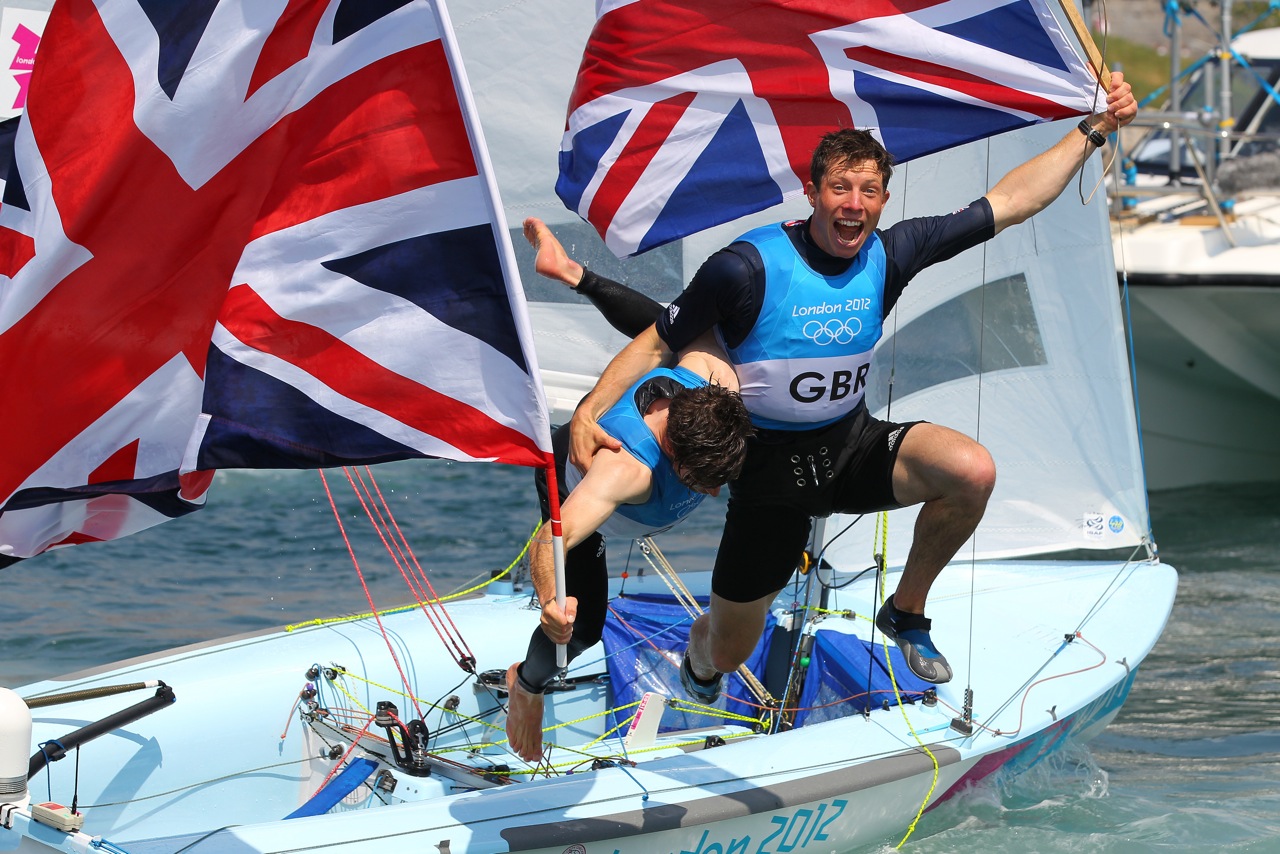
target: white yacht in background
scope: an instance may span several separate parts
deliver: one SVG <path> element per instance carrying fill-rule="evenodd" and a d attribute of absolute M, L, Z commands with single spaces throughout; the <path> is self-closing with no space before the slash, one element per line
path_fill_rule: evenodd
<path fill-rule="evenodd" d="M 1148 486 L 1157 490 L 1217 482 L 1280 480 L 1280 301 L 1280 42 L 1280 27 L 1238 34 L 1225 61 L 1216 50 L 1196 65 L 1183 90 L 1171 92 L 1169 113 L 1144 112 L 1137 120 L 1151 129 L 1124 157 L 1126 173 L 1112 199 L 1113 240 L 1118 277 L 1129 287 L 1139 404 Z M 1225 4 L 1221 32 L 1231 32 L 1229 4 Z"/>

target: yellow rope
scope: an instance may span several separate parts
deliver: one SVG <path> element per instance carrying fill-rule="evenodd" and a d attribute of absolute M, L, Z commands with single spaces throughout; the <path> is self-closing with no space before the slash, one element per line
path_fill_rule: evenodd
<path fill-rule="evenodd" d="M 759 723 L 758 719 L 674 698 L 666 702 L 675 711 L 704 714 L 720 718 L 728 718 L 755 725 Z M 585 750 L 601 742 L 620 729 L 630 723 L 634 716 L 630 717 L 580 748 L 568 748 L 546 740 L 546 746 L 575 752 L 592 759 L 611 758 L 590 753 Z M 544 735 L 558 729 L 576 725 L 638 706 L 640 701 L 569 720 L 543 729 Z M 435 751 L 440 755 L 459 752 L 473 752 L 488 748 L 501 747 L 509 742 L 507 738 L 496 741 L 464 746 L 445 748 Z M 411 695 L 343 670 L 341 675 L 410 700 L 421 702 Z M 430 708 L 451 714 L 455 717 L 493 730 L 504 731 L 503 727 L 426 702 Z M 355 696 L 335 680 L 328 681 L 366 715 L 373 716 Z M 637 753 L 699 743 L 695 741 L 673 745 L 665 745 L 631 751 Z M 544 767 L 551 769 L 564 766 L 549 765 Z M 755 733 L 744 733 L 734 736 L 751 735 Z M 531 773 L 528 771 L 518 771 L 510 773 Z"/>
<path fill-rule="evenodd" d="M 353 703 L 367 716 L 373 717 L 372 713 L 350 692 L 337 679 L 329 680 L 330 685 L 344 695 L 347 699 Z"/>
<path fill-rule="evenodd" d="M 882 634 L 881 639 L 886 664 L 896 701 L 911 735 L 932 762 L 933 772 L 931 784 L 904 836 L 894 848 L 900 850 L 914 831 L 936 787 L 939 776 L 939 764 L 934 754 L 930 751 L 912 725 L 901 697 L 898 684 L 893 669 L 888 638 Z M 876 534 L 876 552 L 879 556 L 880 572 L 880 600 L 885 601 L 885 586 L 887 546 L 887 513 L 883 512 L 877 517 Z"/>
<path fill-rule="evenodd" d="M 804 606 L 802 610 L 811 611 L 820 614 L 830 616 L 837 616 L 872 621 L 871 617 L 865 615 L 861 615 L 850 609 L 828 609 L 817 606 Z"/>
<path fill-rule="evenodd" d="M 754 725 L 759 724 L 759 718 L 741 715 L 727 710 L 700 704 L 680 698 L 670 698 L 667 702 L 668 707 L 677 712 L 700 714 L 721 718 L 726 718 Z"/>
<path fill-rule="evenodd" d="M 547 747 L 557 747 L 561 750 L 579 753 L 581 757 L 571 762 L 549 763 L 533 768 L 502 771 L 486 771 L 485 773 L 497 776 L 515 776 L 533 774 L 559 769 L 575 767 L 581 765 L 584 759 L 599 759 L 625 761 L 625 758 L 615 754 L 601 755 L 591 754 L 572 748 L 568 748 L 548 743 Z M 696 739 L 688 741 L 671 742 L 640 749 L 630 750 L 630 754 L 638 754 L 690 747 L 703 744 L 706 739 Z M 757 736 L 754 732 L 721 735 L 726 741 Z M 498 746 L 502 743 L 496 743 L 492 745 L 483 745 L 481 747 Z M 451 751 L 441 751 L 441 754 L 448 752 L 459 752 L 455 749 Z"/>

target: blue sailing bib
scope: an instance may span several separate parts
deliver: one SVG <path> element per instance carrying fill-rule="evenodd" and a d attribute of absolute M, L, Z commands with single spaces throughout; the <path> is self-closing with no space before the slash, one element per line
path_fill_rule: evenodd
<path fill-rule="evenodd" d="M 753 329 L 737 347 L 725 348 L 737 373 L 743 399 L 754 423 L 763 428 L 801 430 L 823 426 L 850 414 L 863 398 L 873 350 L 882 335 L 886 258 L 879 235 L 872 233 L 846 273 L 828 277 L 816 273 L 803 262 L 779 223 L 752 230 L 738 239 L 755 245 L 765 267 L 764 301 Z"/>
<path fill-rule="evenodd" d="M 695 509 L 706 496 L 690 489 L 680 482 L 670 460 L 661 450 L 656 438 L 643 419 L 644 412 L 657 395 L 644 387 L 656 378 L 670 378 L 683 388 L 695 388 L 707 385 L 707 381 L 693 372 L 678 366 L 671 369 L 661 368 L 648 372 L 628 390 L 619 401 L 600 418 L 598 423 L 605 431 L 622 443 L 625 450 L 653 471 L 653 481 L 650 496 L 643 504 L 622 504 L 599 530 L 607 535 L 634 538 L 660 533 L 669 529 Z M 566 478 L 571 491 L 583 477 L 575 466 L 567 465 Z"/>

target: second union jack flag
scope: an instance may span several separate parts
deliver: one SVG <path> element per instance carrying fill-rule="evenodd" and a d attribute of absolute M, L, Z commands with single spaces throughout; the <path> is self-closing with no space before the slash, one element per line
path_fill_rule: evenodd
<path fill-rule="evenodd" d="M 771 206 L 804 190 L 811 150 L 824 133 L 842 127 L 872 128 L 899 162 L 1033 123 L 1090 113 L 1105 106 L 1105 93 L 1043 0 L 603 0 L 570 100 L 557 192 L 568 207 L 590 222 L 619 257 L 629 256 Z"/>

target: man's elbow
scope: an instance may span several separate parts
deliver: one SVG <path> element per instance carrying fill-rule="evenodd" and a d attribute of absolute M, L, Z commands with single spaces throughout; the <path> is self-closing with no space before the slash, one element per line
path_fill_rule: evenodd
<path fill-rule="evenodd" d="M 998 234 L 1006 228 L 1024 222 L 1047 207 L 1051 200 L 1022 200 L 1004 199 L 1000 201 L 989 197 L 993 213 L 994 233 Z"/>

